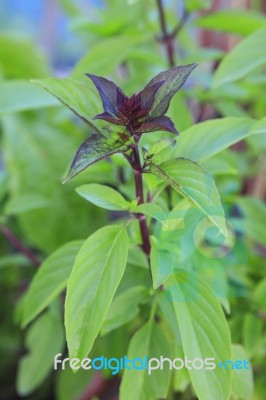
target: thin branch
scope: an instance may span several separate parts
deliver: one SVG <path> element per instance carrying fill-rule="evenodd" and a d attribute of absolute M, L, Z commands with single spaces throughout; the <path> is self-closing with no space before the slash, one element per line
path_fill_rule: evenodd
<path fill-rule="evenodd" d="M 185 25 L 190 15 L 190 13 L 186 10 L 184 10 L 184 12 L 179 22 L 176 27 L 173 31 L 171 35 L 173 39 L 178 35 Z"/>
<path fill-rule="evenodd" d="M 134 172 L 135 182 L 136 196 L 139 204 L 143 204 L 144 202 L 143 186 L 142 173 L 143 173 L 140 160 L 138 147 L 137 144 L 133 146 L 132 152 L 133 158 L 131 162 L 132 167 Z M 142 247 L 149 260 L 150 252 L 150 246 L 149 233 L 146 219 L 145 215 L 138 212 L 137 217 L 139 221 L 140 228 L 142 239 Z"/>
<path fill-rule="evenodd" d="M 172 68 L 175 64 L 175 57 L 174 40 L 183 28 L 186 23 L 188 19 L 190 14 L 187 10 L 184 10 L 184 12 L 179 22 L 172 32 L 168 33 L 167 25 L 166 21 L 165 12 L 163 4 L 163 0 L 157 0 L 157 4 L 161 31 L 161 35 L 159 39 L 165 46 L 168 64 Z"/>
<path fill-rule="evenodd" d="M 164 9 L 162 0 L 157 0 L 157 5 L 159 14 L 159 18 L 161 30 L 162 33 L 161 40 L 165 45 L 168 63 L 171 68 L 175 65 L 174 48 L 173 41 L 171 35 L 169 35 L 167 31 L 167 27 Z"/>
<path fill-rule="evenodd" d="M 21 253 L 24 254 L 37 268 L 40 264 L 40 262 L 30 250 L 24 246 L 21 242 L 12 232 L 7 226 L 2 226 L 1 229 L 2 234 L 3 234 L 12 245 L 15 248 Z"/>

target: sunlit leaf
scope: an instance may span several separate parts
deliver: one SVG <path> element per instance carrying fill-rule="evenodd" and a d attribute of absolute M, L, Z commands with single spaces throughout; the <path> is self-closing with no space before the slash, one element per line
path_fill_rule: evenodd
<path fill-rule="evenodd" d="M 79 195 L 97 206 L 110 210 L 125 210 L 129 209 L 130 203 L 118 192 L 112 188 L 104 185 L 94 184 L 89 184 L 78 187 L 76 190 Z"/>

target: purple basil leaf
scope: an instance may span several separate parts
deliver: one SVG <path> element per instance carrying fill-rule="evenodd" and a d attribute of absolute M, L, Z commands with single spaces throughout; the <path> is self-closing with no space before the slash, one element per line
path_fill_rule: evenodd
<path fill-rule="evenodd" d="M 148 120 L 142 123 L 142 125 L 137 129 L 136 133 L 141 133 L 157 131 L 166 131 L 174 133 L 176 135 L 178 135 L 178 133 L 174 126 L 173 122 L 169 117 L 165 116 L 158 116 L 160 117 L 155 117 Z"/>
<path fill-rule="evenodd" d="M 101 98 L 104 110 L 104 111 L 113 115 L 116 114 L 117 108 L 117 106 L 118 94 L 120 98 L 125 96 L 121 89 L 116 86 L 113 82 L 105 78 L 99 77 L 95 75 L 91 74 L 86 74 L 92 81 L 94 84 Z"/>
<path fill-rule="evenodd" d="M 166 113 L 169 107 L 170 102 L 172 98 L 175 94 L 182 86 L 192 71 L 197 65 L 196 63 L 187 65 L 175 67 L 167 70 L 160 73 L 151 80 L 148 84 L 145 89 L 152 86 L 157 83 L 161 81 L 165 81 L 163 85 L 159 89 L 155 97 L 150 113 L 151 117 L 156 117 L 162 115 Z"/>
<path fill-rule="evenodd" d="M 141 107 L 150 110 L 154 102 L 155 96 L 159 89 L 165 82 L 166 81 L 160 81 L 158 82 L 157 82 L 153 85 L 147 86 L 139 93 L 141 98 Z"/>
<path fill-rule="evenodd" d="M 92 133 L 90 137 L 83 142 L 79 148 L 73 160 L 66 178 L 65 177 L 64 183 L 71 179 L 78 174 L 94 163 L 104 158 L 112 155 L 119 152 L 124 152 L 127 148 L 127 144 L 121 139 L 115 139 L 112 137 L 107 138 L 101 135 Z"/>
<path fill-rule="evenodd" d="M 106 112 L 104 112 L 104 113 L 96 115 L 93 119 L 101 119 L 111 123 L 111 124 L 120 125 L 121 125 L 121 124 L 120 120 L 114 117 L 113 115 Z"/>

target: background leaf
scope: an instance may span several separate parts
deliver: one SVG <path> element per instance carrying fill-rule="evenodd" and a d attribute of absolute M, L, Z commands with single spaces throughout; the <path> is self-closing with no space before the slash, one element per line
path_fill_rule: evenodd
<path fill-rule="evenodd" d="M 224 9 L 205 15 L 201 17 L 196 20 L 196 25 L 202 28 L 242 35 L 248 35 L 252 33 L 257 30 L 266 26 L 266 19 L 263 15 L 258 12 L 252 10 L 230 9 Z"/>
<path fill-rule="evenodd" d="M 264 326 L 263 321 L 257 316 L 249 312 L 245 315 L 243 323 L 243 344 L 245 349 L 249 355 L 251 357 L 256 355 L 260 353 L 262 342 L 262 341 L 264 334 L 263 330 Z"/>
<path fill-rule="evenodd" d="M 249 370 L 245 369 L 239 370 L 241 371 L 235 370 L 232 374 L 232 398 L 239 400 L 251 400 L 253 397 L 253 392 L 254 388 L 253 377 L 251 366 L 249 363 Z M 233 344 L 232 349 L 232 361 L 241 360 L 249 360 L 248 356 L 244 348 L 240 345 Z"/>
<path fill-rule="evenodd" d="M 28 290 L 23 300 L 23 316 L 22 325 L 25 326 L 56 298 L 66 286 L 77 255 L 82 245 L 83 241 L 74 241 L 64 245 L 53 253 L 42 263 L 34 277 Z"/>
<path fill-rule="evenodd" d="M 42 51 L 36 47 L 32 41 L 24 35 L 18 34 L 14 34 L 0 33 L 0 68 L 5 78 L 25 79 L 38 78 L 42 78 L 50 75 L 51 71 L 49 70 L 47 61 Z"/>
<path fill-rule="evenodd" d="M 265 42 L 266 28 L 262 28 L 251 35 L 245 39 L 232 50 L 229 54 L 225 56 L 214 75 L 213 86 L 217 87 L 223 84 L 237 80 L 244 77 L 250 73 L 256 68 L 262 66 L 266 63 L 266 51 Z"/>
<path fill-rule="evenodd" d="M 105 76 L 113 72 L 115 68 L 124 61 L 132 49 L 144 42 L 149 40 L 150 35 L 140 35 L 135 33 L 132 35 L 119 35 L 102 40 L 95 44 L 90 50 L 76 65 L 72 73 L 72 78 L 80 80 L 86 72 L 94 73 L 98 75 Z"/>
<path fill-rule="evenodd" d="M 262 309 L 262 311 L 266 312 L 266 278 L 265 278 L 260 281 L 260 282 L 256 287 L 254 293 L 254 299 L 257 306 Z"/>
<path fill-rule="evenodd" d="M 81 397 L 84 392 L 88 387 L 93 378 L 93 370 L 87 370 L 79 369 L 74 375 L 71 368 L 66 366 L 67 367 L 63 370 L 58 371 L 56 382 L 56 400 L 77 400 Z"/>
<path fill-rule="evenodd" d="M 26 238 L 27 244 L 46 254 L 52 252 L 62 245 L 70 241 L 86 237 L 105 222 L 106 218 L 103 214 L 103 210 L 97 209 L 83 200 L 75 193 L 73 184 L 62 185 L 61 178 L 70 160 L 82 137 L 80 133 L 76 136 L 77 131 L 74 125 L 69 125 L 72 135 L 66 130 L 44 123 L 40 119 L 36 120 L 6 116 L 2 120 L 3 137 L 2 144 L 4 151 L 4 164 L 9 176 L 8 186 L 9 200 L 16 199 L 29 193 L 46 199 L 48 203 L 46 207 L 32 209 L 17 215 L 16 220 L 22 236 Z M 102 170 L 111 175 L 110 168 L 103 163 Z M 94 183 L 99 175 L 94 169 L 93 176 Z M 92 177 L 86 176 L 86 182 L 91 181 Z M 39 221 L 45 221 L 45 230 L 43 224 Z M 93 207 L 93 219 L 91 213 Z M 84 182 L 80 181 L 79 185 Z"/>
<path fill-rule="evenodd" d="M 27 193 L 12 197 L 5 205 L 4 212 L 6 215 L 19 214 L 26 212 L 30 210 L 35 209 L 46 207 L 49 203 L 46 198 L 42 196 L 34 193 L 30 194 Z"/>
<path fill-rule="evenodd" d="M 60 105 L 60 102 L 51 95 L 46 93 L 41 89 L 32 83 L 22 80 L 14 80 L 10 81 L 0 81 L 0 115 L 28 110 L 37 109 L 47 107 L 52 107 Z"/>
<path fill-rule="evenodd" d="M 255 242 L 264 246 L 266 245 L 266 207 L 264 203 L 260 200 L 253 197 L 249 197 L 243 198 L 237 197 L 237 203 L 244 217 L 244 225 L 245 235 L 249 238 Z"/>
<path fill-rule="evenodd" d="M 184 0 L 185 4 L 185 9 L 189 11 L 190 12 L 196 11 L 202 9 L 208 8 L 211 7 L 211 0 Z"/>
<path fill-rule="evenodd" d="M 55 354 L 62 352 L 64 341 L 64 331 L 59 310 L 57 307 L 48 310 L 43 314 L 32 324 L 27 333 L 26 338 L 26 347 L 29 353 L 22 358 L 19 365 L 17 380 L 17 387 L 18 393 L 22 396 L 26 396 L 32 393 L 45 379 L 53 368 L 53 362 Z"/>

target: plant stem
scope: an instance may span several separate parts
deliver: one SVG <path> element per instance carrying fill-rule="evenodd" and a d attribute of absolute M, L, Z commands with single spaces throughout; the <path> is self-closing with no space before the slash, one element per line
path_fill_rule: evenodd
<path fill-rule="evenodd" d="M 168 33 L 167 25 L 165 16 L 165 12 L 163 4 L 163 0 L 157 0 L 157 5 L 159 16 L 160 25 L 161 31 L 161 35 L 160 39 L 163 44 L 165 45 L 167 60 L 169 67 L 174 67 L 175 65 L 175 57 L 174 40 L 179 33 L 182 29 L 187 21 L 189 17 L 189 12 L 185 9 L 181 18 L 179 22 L 172 32 Z"/>
<path fill-rule="evenodd" d="M 169 66 L 172 67 L 175 65 L 174 49 L 173 42 L 173 36 L 168 34 L 166 21 L 164 9 L 162 0 L 157 0 L 157 4 L 161 29 L 162 35 L 161 39 L 165 45 L 168 62 Z"/>
<path fill-rule="evenodd" d="M 7 226 L 3 226 L 1 229 L 1 230 L 3 234 L 14 247 L 15 248 L 21 253 L 24 254 L 37 268 L 40 264 L 40 261 L 36 258 L 32 252 L 24 246 L 21 242 L 12 232 Z"/>
<path fill-rule="evenodd" d="M 135 144 L 132 149 L 132 157 L 131 164 L 134 172 L 135 182 L 136 196 L 139 204 L 143 204 L 144 202 L 143 186 L 142 173 L 143 173 L 139 154 L 138 146 L 139 145 Z M 141 233 L 142 241 L 142 247 L 149 260 L 150 252 L 150 246 L 149 233 L 146 218 L 144 214 L 138 213 L 137 216 L 139 223 Z"/>

